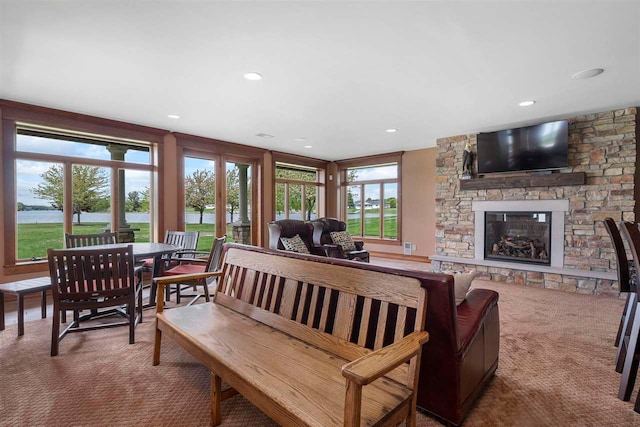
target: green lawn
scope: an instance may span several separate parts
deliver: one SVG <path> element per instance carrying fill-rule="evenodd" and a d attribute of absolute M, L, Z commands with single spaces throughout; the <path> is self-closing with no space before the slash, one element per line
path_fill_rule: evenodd
<path fill-rule="evenodd" d="M 385 217 L 384 221 L 384 238 L 394 239 L 397 238 L 397 217 Z M 379 236 L 380 220 L 378 216 L 374 218 L 365 218 L 365 231 L 364 236 L 377 237 Z M 361 226 L 360 219 L 348 219 L 347 224 L 347 230 L 354 235 L 361 235 Z"/>
<path fill-rule="evenodd" d="M 29 224 L 18 224 L 17 236 L 18 242 L 18 259 L 41 259 L 46 257 L 46 252 L 48 248 L 53 248 L 60 249 L 64 247 L 63 223 L 31 223 Z M 203 251 L 209 251 L 213 243 L 214 233 L 214 226 L 211 224 L 186 224 L 186 231 L 199 231 L 200 235 L 197 249 Z M 102 233 L 107 224 L 103 223 L 83 223 L 79 225 L 73 224 L 73 234 L 93 234 Z M 135 232 L 135 242 L 150 242 L 149 227 L 149 223 L 130 223 L 131 228 L 141 230 Z M 227 241 L 232 241 L 232 226 L 228 226 L 227 231 Z"/>

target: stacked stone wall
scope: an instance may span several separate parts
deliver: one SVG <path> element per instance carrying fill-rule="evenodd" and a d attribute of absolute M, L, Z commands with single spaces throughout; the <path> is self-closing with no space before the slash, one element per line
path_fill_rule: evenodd
<path fill-rule="evenodd" d="M 496 189 L 461 191 L 458 183 L 462 175 L 462 156 L 466 142 L 476 151 L 476 134 L 437 139 L 436 228 L 436 255 L 474 259 L 475 254 L 474 215 L 471 202 L 485 200 L 546 200 L 569 199 L 569 211 L 565 216 L 564 267 L 582 270 L 616 272 L 615 254 L 602 221 L 607 216 L 616 220 L 635 221 L 635 180 L 637 163 L 636 144 L 636 133 L 639 120 L 636 107 L 569 118 L 569 167 L 560 172 L 586 172 L 586 185 L 570 186 Z M 491 279 L 582 293 L 619 295 L 617 281 L 500 268 L 477 266 L 478 270 Z M 436 262 L 436 267 L 455 269 L 468 268 L 468 265 Z"/>

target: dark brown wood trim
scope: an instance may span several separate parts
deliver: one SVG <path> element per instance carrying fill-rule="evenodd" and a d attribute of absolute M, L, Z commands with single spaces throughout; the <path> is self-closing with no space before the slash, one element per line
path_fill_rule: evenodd
<path fill-rule="evenodd" d="M 430 263 L 431 261 L 429 257 L 425 256 L 409 255 L 390 253 L 374 251 L 369 251 L 371 256 L 390 259 L 402 260 L 420 262 Z"/>
<path fill-rule="evenodd" d="M 226 154 L 243 156 L 255 159 L 261 159 L 268 150 L 241 144 L 193 135 L 180 133 L 174 133 L 178 145 L 188 149 L 200 151 L 211 154 Z"/>
<path fill-rule="evenodd" d="M 394 246 L 402 246 L 402 242 L 401 240 L 383 239 L 374 238 L 358 236 L 353 236 L 354 241 L 355 240 L 359 240 L 363 241 L 366 245 L 367 243 Z"/>
<path fill-rule="evenodd" d="M 41 261 L 35 261 L 26 263 L 22 263 L 13 265 L 4 265 L 4 271 L 5 275 L 12 275 L 19 274 L 40 272 L 44 272 L 48 271 L 48 262 L 45 260 Z"/>
<path fill-rule="evenodd" d="M 90 133 L 157 143 L 161 143 L 165 134 L 169 133 L 168 130 L 145 126 L 111 119 L 107 119 L 84 114 L 65 111 L 47 107 L 39 106 L 8 100 L 0 99 L 0 106 L 3 110 L 3 118 L 15 121 L 21 121 L 35 124 Z"/>
<path fill-rule="evenodd" d="M 401 162 L 404 151 L 398 151 L 400 152 L 395 152 L 377 155 L 367 156 L 336 161 L 339 169 L 343 169 L 362 166 L 368 166 L 373 165 L 390 163 Z"/>
<path fill-rule="evenodd" d="M 5 213 L 4 218 L 4 258 L 3 262 L 8 265 L 16 264 L 16 221 L 15 217 L 16 201 L 15 174 L 15 156 L 14 158 L 16 131 L 15 124 L 12 120 L 4 119 L 4 109 L 3 107 L 2 134 L 2 148 L 3 184 L 3 209 Z M 5 274 L 7 274 L 7 267 L 5 267 Z M 11 217 L 6 215 L 10 213 Z"/>
<path fill-rule="evenodd" d="M 319 169 L 325 169 L 330 162 L 325 160 L 315 158 L 292 154 L 276 151 L 271 151 L 274 163 L 277 162 L 285 163 L 304 166 L 311 167 Z"/>
<path fill-rule="evenodd" d="M 573 172 L 571 173 L 555 173 L 544 175 L 537 175 L 533 174 L 525 175 L 481 178 L 460 180 L 460 190 L 500 189 L 531 187 L 566 186 L 575 185 L 583 185 L 586 181 L 586 174 L 583 172 Z"/>

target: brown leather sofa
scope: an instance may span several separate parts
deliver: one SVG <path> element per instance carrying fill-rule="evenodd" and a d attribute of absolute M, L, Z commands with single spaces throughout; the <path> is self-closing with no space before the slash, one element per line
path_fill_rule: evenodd
<path fill-rule="evenodd" d="M 288 219 L 282 219 L 284 220 L 273 221 L 268 223 L 269 237 L 269 249 L 285 250 L 280 239 L 281 237 L 290 238 L 295 236 L 296 234 L 300 236 L 311 254 L 322 256 L 326 256 L 324 249 L 313 244 L 312 238 L 313 228 L 311 224 L 302 220 Z"/>
<path fill-rule="evenodd" d="M 330 234 L 332 232 L 346 231 L 347 227 L 345 222 L 334 218 L 320 218 L 310 222 L 313 226 L 313 235 L 312 240 L 314 245 L 323 247 L 328 257 L 363 261 L 369 263 L 369 252 L 363 249 L 364 241 L 354 240 L 356 249 L 351 251 L 346 251 L 339 245 L 334 244 Z"/>

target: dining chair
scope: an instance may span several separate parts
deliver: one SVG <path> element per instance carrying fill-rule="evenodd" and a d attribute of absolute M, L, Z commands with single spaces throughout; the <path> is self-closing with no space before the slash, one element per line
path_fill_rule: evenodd
<path fill-rule="evenodd" d="M 164 258 L 165 264 L 165 269 L 170 268 L 172 262 L 177 265 L 177 261 L 171 261 L 171 258 L 178 258 L 182 257 L 187 258 L 194 258 L 193 251 L 196 250 L 199 238 L 199 231 L 191 231 L 193 232 L 166 230 L 163 242 L 167 244 L 173 245 L 181 248 L 181 250 L 173 254 L 173 256 Z M 144 272 L 153 272 L 154 264 L 154 258 L 142 259 L 141 261 Z"/>
<path fill-rule="evenodd" d="M 210 301 L 209 286 L 217 281 L 217 277 L 209 277 L 205 279 L 192 279 L 188 275 L 216 271 L 220 268 L 224 243 L 226 242 L 226 235 L 221 237 L 215 238 L 207 259 L 196 258 L 196 257 L 184 260 L 177 266 L 163 272 L 163 277 L 173 277 L 177 287 L 176 292 L 176 303 L 179 304 L 182 296 L 194 298 L 186 305 L 194 304 L 202 295 L 208 303 Z M 181 288 L 185 285 L 192 286 L 195 290 L 197 286 L 203 286 L 203 294 L 185 295 L 181 295 Z"/>
<path fill-rule="evenodd" d="M 616 372 L 621 373 L 623 368 L 627 340 L 621 339 L 627 323 L 629 319 L 632 319 L 635 310 L 636 294 L 636 277 L 635 270 L 632 259 L 628 259 L 622 238 L 618 227 L 613 219 L 609 217 L 603 220 L 606 229 L 611 239 L 616 258 L 617 273 L 620 292 L 627 293 L 626 301 L 620 322 L 616 337 L 615 344 L 617 348 L 616 359 Z"/>
<path fill-rule="evenodd" d="M 51 348 L 51 357 L 58 354 L 60 341 L 69 333 L 91 330 L 99 328 L 129 325 L 129 343 L 133 344 L 135 340 L 135 326 L 142 321 L 142 304 L 141 275 L 135 273 L 134 266 L 133 247 L 129 245 L 125 247 L 103 248 L 96 249 L 78 248 L 58 250 L 48 248 L 48 261 L 54 306 Z M 117 313 L 126 319 L 120 322 L 92 324 L 88 326 L 81 326 L 81 322 L 103 317 Z M 72 310 L 74 314 L 73 321 L 60 333 L 61 311 Z M 81 310 L 91 310 L 91 313 L 80 316 Z M 99 311 L 105 308 L 110 310 Z"/>
<path fill-rule="evenodd" d="M 114 244 L 118 243 L 118 232 L 104 232 L 106 233 L 94 234 L 73 234 L 65 233 L 65 242 L 66 248 L 74 248 L 88 246 L 92 246 L 108 244 Z"/>
<path fill-rule="evenodd" d="M 635 383 L 638 370 L 640 351 L 640 316 L 635 315 L 638 311 L 638 285 L 636 288 L 635 297 L 631 313 L 627 316 L 622 334 L 620 347 L 622 347 L 624 342 L 626 348 L 622 356 L 624 358 L 622 374 L 618 396 L 621 400 L 626 401 L 630 399 Z M 633 262 L 636 271 L 640 271 L 640 230 L 637 224 L 629 222 L 623 222 L 622 229 L 622 233 L 627 240 L 632 254 Z M 633 409 L 640 413 L 640 392 Z"/>

